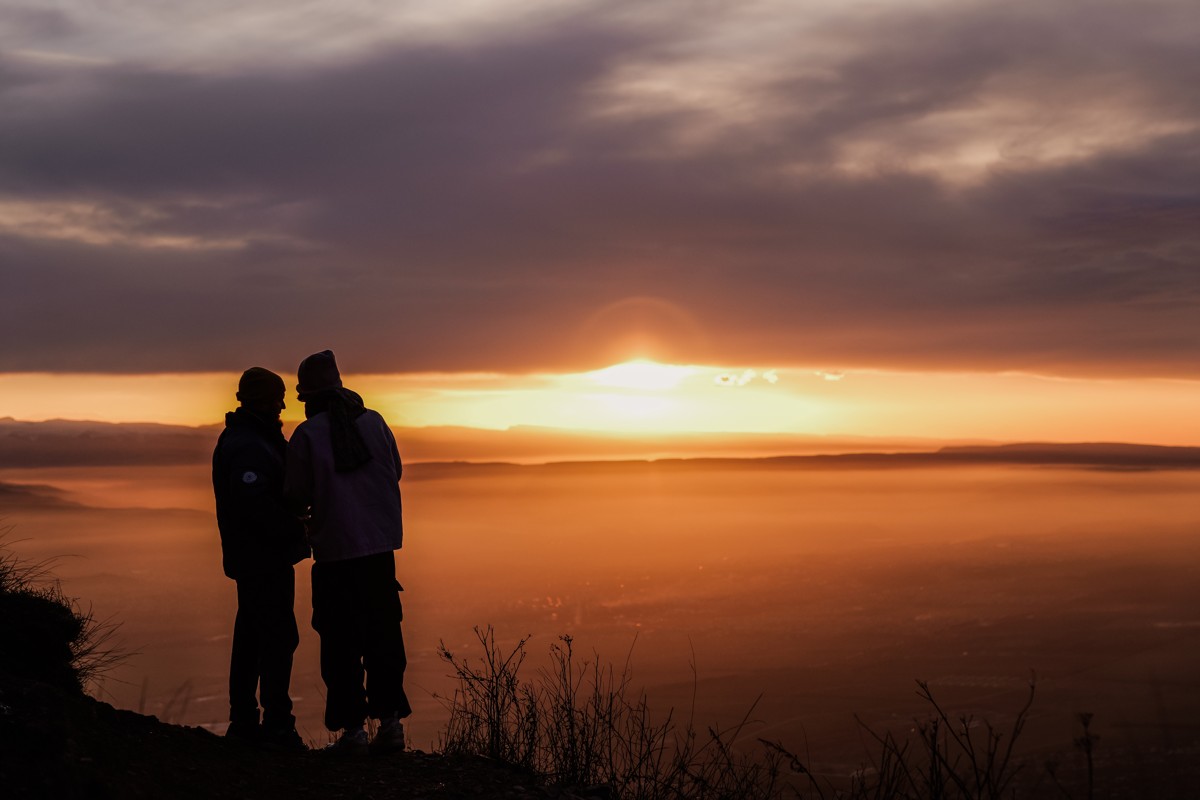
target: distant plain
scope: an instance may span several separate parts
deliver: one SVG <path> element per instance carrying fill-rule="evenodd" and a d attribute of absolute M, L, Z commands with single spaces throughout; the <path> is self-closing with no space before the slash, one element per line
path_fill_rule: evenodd
<path fill-rule="evenodd" d="M 627 463 L 596 470 L 562 467 L 469 467 L 413 465 L 403 480 L 407 544 L 399 557 L 410 664 L 407 683 L 416 711 L 409 729 L 415 747 L 433 748 L 445 714 L 438 698 L 452 688 L 437 654 L 439 640 L 460 657 L 478 655 L 471 627 L 492 624 L 504 645 L 530 633 L 528 673 L 532 678 L 558 634 L 574 636 L 577 657 L 631 665 L 635 685 L 646 689 L 654 706 L 704 725 L 733 725 L 754 705 L 748 736 L 780 739 L 831 773 L 854 769 L 864 749 L 854 714 L 872 726 L 904 732 L 925 710 L 914 694 L 914 679 L 925 679 L 950 708 L 1005 721 L 1020 704 L 1033 669 L 1039 693 L 1024 744 L 1029 749 L 1070 749 L 1076 711 L 1092 711 L 1106 746 L 1132 752 L 1195 747 L 1200 731 L 1200 471 L 1095 469 L 1037 466 L 810 469 L 721 461 L 701 467 Z M 35 487 L 0 495 L 0 513 L 16 552 L 28 559 L 53 558 L 65 591 L 100 616 L 121 622 L 119 638 L 135 653 L 103 682 L 98 694 L 117 705 L 221 732 L 226 719 L 225 674 L 235 601 L 232 582 L 223 577 L 206 469 L 190 466 L 0 469 L 0 483 Z M 302 630 L 293 683 L 301 733 L 314 742 L 325 741 L 315 634 L 308 625 L 308 565 L 297 569 L 297 615 Z"/>

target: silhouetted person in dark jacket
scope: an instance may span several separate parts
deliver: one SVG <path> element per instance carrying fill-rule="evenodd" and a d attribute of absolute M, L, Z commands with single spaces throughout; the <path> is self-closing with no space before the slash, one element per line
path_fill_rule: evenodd
<path fill-rule="evenodd" d="M 320 635 L 321 674 L 327 688 L 325 727 L 343 734 L 329 747 L 334 753 L 353 754 L 367 750 L 366 716 L 381 720 L 370 750 L 379 753 L 404 749 L 403 719 L 412 712 L 403 686 L 406 658 L 401 629 L 402 611 L 393 553 L 402 546 L 403 530 L 399 484 L 402 468 L 394 436 L 378 412 L 365 408 L 359 395 L 344 388 L 332 351 L 326 350 L 306 358 L 298 369 L 298 396 L 305 404 L 306 421 L 298 426 L 289 445 L 285 493 L 298 510 L 311 510 L 308 529 L 315 562 L 312 571 L 313 626 Z"/>
<path fill-rule="evenodd" d="M 277 374 L 254 366 L 241 375 L 237 395 L 241 407 L 226 414 L 226 425 L 214 450 L 212 475 L 225 574 L 237 582 L 238 609 L 234 627 L 229 679 L 230 725 L 226 735 L 301 750 L 306 748 L 296 731 L 289 690 L 293 656 L 300 640 L 294 613 L 295 564 L 309 556 L 303 525 L 282 498 L 287 444 L 281 429 L 280 413 L 284 407 L 285 385 Z M 260 728 L 258 697 L 262 706 L 262 724 Z"/>

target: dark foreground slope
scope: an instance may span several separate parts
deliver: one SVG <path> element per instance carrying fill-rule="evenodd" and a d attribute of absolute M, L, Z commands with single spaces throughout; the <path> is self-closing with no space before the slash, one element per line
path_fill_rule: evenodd
<path fill-rule="evenodd" d="M 271 751 L 220 738 L 204 730 L 161 723 L 155 718 L 113 708 L 86 695 L 82 687 L 121 656 L 110 644 L 111 627 L 98 622 L 50 582 L 47 564 L 21 561 L 7 547 L 0 534 L 0 799 L 125 800 L 132 798 L 252 798 L 290 800 L 407 800 L 411 798 L 586 798 L 587 792 L 540 788 L 533 776 L 473 757 L 452 758 L 409 752 L 386 757 L 335 760 L 316 752 L 299 754 Z"/>
<path fill-rule="evenodd" d="M 175 726 L 41 683 L 0 677 L 0 795 L 9 798 L 44 798 L 92 800 L 143 798 L 277 798 L 289 800 L 406 800 L 410 798 L 587 798 L 589 792 L 539 787 L 533 777 L 480 758 L 431 755 L 415 751 L 380 758 L 332 759 L 317 752 L 294 754 L 264 750 L 229 741 L 198 728 Z"/>
<path fill-rule="evenodd" d="M 393 800 L 491 798 L 514 800 L 605 800 L 611 796 L 605 787 L 547 787 L 531 774 L 480 757 L 431 754 L 413 751 L 380 758 L 334 759 L 317 752 L 294 754 L 251 747 L 213 735 L 204 729 L 160 723 L 156 718 L 118 709 L 77 692 L 6 674 L 0 676 L 0 797 L 18 800 L 135 800 L 139 798 L 298 800 Z M 1091 789 L 1079 753 L 1067 748 L 1025 761 L 1006 797 L 1106 800 L 1191 800 L 1200 781 L 1200 750 L 1193 741 L 1129 752 L 1107 748 L 1102 740 L 1095 761 L 1096 785 Z M 805 797 L 834 796 L 816 791 L 798 774 L 795 781 Z M 913 797 L 907 793 L 858 793 L 854 797 Z M 1049 776 L 1047 764 L 1057 764 L 1058 781 Z M 870 769 L 871 758 L 864 755 L 863 768 Z"/>

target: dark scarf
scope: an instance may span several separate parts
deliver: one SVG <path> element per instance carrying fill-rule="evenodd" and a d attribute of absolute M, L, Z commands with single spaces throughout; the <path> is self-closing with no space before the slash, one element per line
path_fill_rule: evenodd
<path fill-rule="evenodd" d="M 343 388 L 332 388 L 315 394 L 305 401 L 305 414 L 308 419 L 320 413 L 328 413 L 330 417 L 330 429 L 335 471 L 348 472 L 357 469 L 370 461 L 372 457 L 354 421 L 366 411 L 361 397 L 353 391 Z"/>

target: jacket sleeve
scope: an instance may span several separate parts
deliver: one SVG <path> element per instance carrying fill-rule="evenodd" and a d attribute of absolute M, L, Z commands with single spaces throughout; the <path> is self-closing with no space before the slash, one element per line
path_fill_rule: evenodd
<path fill-rule="evenodd" d="M 396 473 L 398 481 L 402 476 L 402 464 L 397 445 L 395 440 L 394 435 L 389 426 L 385 423 L 383 427 L 386 436 L 389 443 Z"/>
<path fill-rule="evenodd" d="M 291 511 L 301 516 L 306 516 L 312 504 L 313 494 L 313 477 L 311 443 L 306 432 L 298 428 L 288 443 L 283 494 L 286 502 Z"/>

